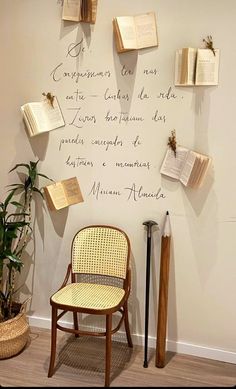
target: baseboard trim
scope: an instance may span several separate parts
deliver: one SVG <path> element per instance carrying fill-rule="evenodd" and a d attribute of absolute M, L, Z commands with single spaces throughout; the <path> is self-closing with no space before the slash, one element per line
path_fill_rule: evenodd
<path fill-rule="evenodd" d="M 226 350 L 219 349 L 203 346 L 182 342 L 177 341 L 167 340 L 167 345 L 166 347 L 167 351 L 190 355 L 205 358 L 207 358 L 224 362 L 236 364 L 236 352 L 233 352 Z M 29 316 L 28 318 L 30 326 L 48 329 L 52 328 L 51 327 L 51 320 L 47 318 L 38 317 L 34 316 Z M 144 346 L 144 335 L 132 334 L 132 339 L 134 344 L 137 345 Z M 148 347 L 152 348 L 156 348 L 156 339 L 153 337 L 148 337 Z M 70 328 L 73 324 L 69 322 L 60 322 L 65 326 Z M 114 338 L 117 337 L 115 333 Z M 119 338 L 119 340 L 123 340 Z"/>
<path fill-rule="evenodd" d="M 236 364 L 236 352 L 231 352 L 231 351 L 214 348 L 187 343 L 168 340 L 167 343 L 167 350 L 175 352 L 205 358 Z"/>

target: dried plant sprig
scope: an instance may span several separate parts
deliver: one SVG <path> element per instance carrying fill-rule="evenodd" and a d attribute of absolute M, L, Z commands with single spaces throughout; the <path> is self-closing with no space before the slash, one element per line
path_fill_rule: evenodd
<path fill-rule="evenodd" d="M 53 96 L 51 92 L 46 93 L 44 92 L 41 94 L 46 97 L 47 100 L 53 108 L 54 108 L 53 104 L 55 96 Z"/>
<path fill-rule="evenodd" d="M 176 158 L 176 151 L 177 145 L 176 138 L 176 134 L 175 130 L 172 130 L 171 132 L 171 136 L 168 137 L 168 142 L 167 144 L 173 151 Z"/>
<path fill-rule="evenodd" d="M 216 55 L 215 52 L 215 50 L 213 46 L 213 40 L 211 35 L 208 35 L 206 39 L 203 39 L 203 41 L 206 45 L 206 48 L 212 50 L 214 55 Z"/>

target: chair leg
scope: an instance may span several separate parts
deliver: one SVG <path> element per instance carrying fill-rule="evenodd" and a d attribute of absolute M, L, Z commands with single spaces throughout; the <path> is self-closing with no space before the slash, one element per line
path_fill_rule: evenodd
<path fill-rule="evenodd" d="M 126 334 L 128 345 L 128 346 L 132 348 L 133 346 L 133 344 L 130 331 L 128 315 L 128 309 L 127 300 L 124 304 L 124 322 L 125 326 Z"/>
<path fill-rule="evenodd" d="M 74 327 L 75 330 L 78 330 L 78 319 L 77 312 L 73 312 Z M 79 334 L 75 334 L 75 337 L 79 337 Z"/>
<path fill-rule="evenodd" d="M 57 322 L 57 309 L 54 307 L 52 307 L 52 314 L 51 333 L 51 350 L 50 363 L 48 373 L 48 377 L 51 377 L 53 374 L 54 366 L 55 362 L 56 350 L 56 346 L 57 330 L 57 326 L 56 328 Z"/>
<path fill-rule="evenodd" d="M 110 377 L 111 359 L 111 338 L 112 320 L 112 314 L 108 314 L 107 316 L 106 314 L 106 357 L 105 376 L 105 387 L 109 387 L 110 385 Z"/>

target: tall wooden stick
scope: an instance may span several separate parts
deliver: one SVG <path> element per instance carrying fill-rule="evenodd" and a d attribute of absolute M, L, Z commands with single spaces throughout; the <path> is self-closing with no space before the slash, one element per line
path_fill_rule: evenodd
<path fill-rule="evenodd" d="M 150 279 L 150 269 L 151 249 L 151 229 L 153 225 L 157 225 L 158 224 L 154 221 L 151 220 L 144 222 L 143 225 L 147 226 L 147 244 L 146 265 L 146 287 L 145 318 L 145 335 L 144 356 L 144 360 L 143 367 L 146 368 L 148 367 L 148 336 L 149 316 L 149 299 Z"/>
<path fill-rule="evenodd" d="M 170 252 L 170 244 L 171 240 L 170 229 L 169 214 L 167 210 L 161 244 L 161 256 L 160 267 L 159 290 L 159 294 L 158 317 L 157 331 L 156 346 L 156 367 L 161 368 L 165 367 L 166 345 L 166 333 L 167 321 L 168 299 L 169 270 Z"/>

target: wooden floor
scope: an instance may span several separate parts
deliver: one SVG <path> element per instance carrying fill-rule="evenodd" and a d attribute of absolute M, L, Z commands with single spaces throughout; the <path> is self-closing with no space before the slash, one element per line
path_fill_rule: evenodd
<path fill-rule="evenodd" d="M 84 337 L 76 338 L 70 335 L 59 332 L 58 343 L 58 350 L 55 373 L 52 378 L 47 377 L 50 349 L 50 330 L 31 328 L 30 340 L 23 352 L 14 357 L 0 361 L 0 385 L 4 387 L 51 387 L 104 387 L 104 338 Z M 112 355 L 111 387 L 193 387 L 216 386 L 223 387 L 232 387 L 236 385 L 236 365 L 203 358 L 171 353 L 167 353 L 166 366 L 161 369 L 155 368 L 155 350 L 150 348 L 148 368 L 143 368 L 143 348 L 137 345 L 132 349 L 128 348 L 123 339 L 117 341 L 113 340 Z"/>

